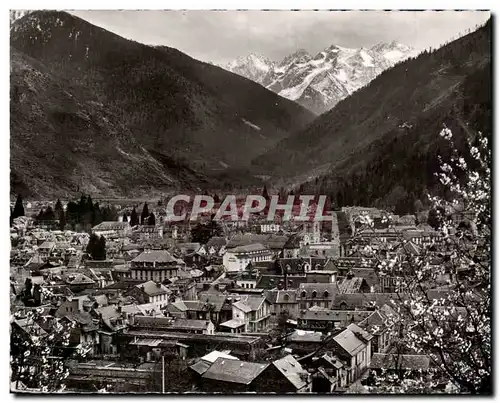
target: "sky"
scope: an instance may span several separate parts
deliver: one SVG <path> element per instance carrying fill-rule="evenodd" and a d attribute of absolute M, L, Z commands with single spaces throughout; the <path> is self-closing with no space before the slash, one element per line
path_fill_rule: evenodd
<path fill-rule="evenodd" d="M 130 39 L 147 44 L 171 46 L 197 59 L 223 65 L 239 57 L 254 53 L 261 54 L 277 62 L 299 49 L 304 49 L 313 55 L 333 44 L 346 47 L 370 47 L 380 42 L 396 41 L 420 50 L 431 47 L 435 48 L 447 41 L 486 21 L 490 17 L 490 12 L 474 11 L 311 11 L 201 11 L 195 10 L 179 11 L 91 10 L 71 11 L 71 13 L 97 25 Z"/>

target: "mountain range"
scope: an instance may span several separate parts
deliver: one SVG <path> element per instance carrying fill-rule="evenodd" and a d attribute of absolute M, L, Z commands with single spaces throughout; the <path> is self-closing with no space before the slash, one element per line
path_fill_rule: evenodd
<path fill-rule="evenodd" d="M 438 134 L 444 125 L 451 128 L 459 146 L 464 144 L 463 138 L 477 131 L 491 133 L 491 23 L 438 49 L 411 56 L 390 66 L 397 58 L 392 51 L 408 49 L 396 43 L 380 44 L 370 49 L 347 50 L 337 46 L 330 47 L 313 58 L 305 51 L 297 51 L 277 64 L 255 55 L 235 61 L 231 67 L 237 74 L 209 63 L 200 62 L 173 48 L 147 46 L 121 37 L 64 12 L 36 11 L 15 17 L 11 29 L 11 120 L 11 192 L 33 197 L 68 197 L 80 192 L 107 197 L 149 194 L 152 190 L 166 192 L 211 189 L 226 191 L 242 188 L 255 179 L 267 177 L 274 187 L 284 186 L 300 192 L 328 194 L 339 205 L 377 205 L 404 213 L 411 211 L 411 205 L 434 187 L 438 155 L 446 156 L 449 151 Z M 357 89 L 345 86 L 327 90 L 319 84 L 336 82 L 330 76 L 364 71 L 366 77 L 378 68 L 386 68 Z M 308 108 L 321 112 L 327 92 L 335 106 L 317 117 Z M 252 66 L 251 80 L 241 76 L 250 61 Z M 295 102 L 284 97 L 283 92 L 297 96 Z M 298 104 L 307 99 L 311 102 L 307 107 Z M 325 91 L 319 96 L 318 87 Z"/>
<path fill-rule="evenodd" d="M 315 113 L 320 114 L 330 109 L 339 102 L 367 84 L 385 70 L 404 60 L 417 54 L 415 50 L 407 46 L 394 41 L 389 43 L 380 43 L 370 48 L 348 48 L 336 45 L 329 46 L 314 56 L 310 54 L 304 49 L 300 49 L 284 58 L 281 62 L 275 62 L 264 56 L 253 53 L 245 57 L 241 57 L 225 66 L 226 69 L 256 82 L 286 98 L 295 101 Z"/>
<path fill-rule="evenodd" d="M 321 115 L 305 128 L 296 130 L 273 149 L 254 159 L 254 167 L 274 177 L 276 182 L 280 176 L 288 186 L 300 187 L 301 191 L 327 193 L 344 205 L 380 205 L 394 210 L 398 205 L 400 212 L 410 211 L 412 203 L 417 199 L 425 200 L 427 192 L 434 189 L 437 183 L 434 173 L 439 171 L 438 154 L 445 158 L 449 153 L 448 144 L 438 135 L 445 125 L 453 131 L 457 147 L 465 147 L 465 136 L 474 137 L 474 132 L 492 133 L 491 85 L 491 20 L 477 30 L 431 52 L 426 51 L 385 71 L 364 87 L 340 102 L 331 110 Z"/>
<path fill-rule="evenodd" d="M 218 67 L 198 61 L 172 48 L 147 46 L 121 37 L 65 12 L 53 11 L 35 11 L 14 18 L 11 27 L 11 192 L 19 192 L 35 196 L 66 196 L 77 191 L 108 196 L 180 188 L 198 189 L 202 184 L 218 183 L 217 172 L 244 166 L 254 157 L 270 149 L 293 129 L 313 121 L 314 115 L 302 106 L 283 98 L 255 83 Z"/>

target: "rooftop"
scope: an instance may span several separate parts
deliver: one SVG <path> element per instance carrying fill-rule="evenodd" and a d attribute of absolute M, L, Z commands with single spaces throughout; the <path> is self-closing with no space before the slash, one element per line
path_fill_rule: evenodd
<path fill-rule="evenodd" d="M 264 371 L 270 364 L 264 364 L 228 359 L 222 358 L 218 358 L 203 375 L 203 378 L 246 385 L 248 385 Z"/>

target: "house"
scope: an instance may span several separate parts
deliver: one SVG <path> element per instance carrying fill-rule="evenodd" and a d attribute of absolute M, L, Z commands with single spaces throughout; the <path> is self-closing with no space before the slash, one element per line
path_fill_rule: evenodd
<path fill-rule="evenodd" d="M 281 394 L 290 393 L 307 393 L 311 391 L 311 384 L 309 381 L 309 374 L 292 355 L 288 355 L 280 359 L 273 361 L 258 377 L 256 383 L 256 392 L 272 392 Z"/>
<path fill-rule="evenodd" d="M 164 233 L 163 226 L 159 225 L 158 226 L 154 225 L 140 225 L 132 228 L 132 238 L 137 241 L 141 241 L 159 239 L 163 239 Z"/>
<path fill-rule="evenodd" d="M 327 308 L 331 308 L 335 297 L 340 293 L 336 283 L 331 284 L 323 283 L 303 283 L 299 285 L 298 293 L 299 309 L 302 310 L 315 306 Z"/>
<path fill-rule="evenodd" d="M 324 335 L 320 332 L 310 331 L 306 331 L 298 329 L 286 336 L 286 347 L 292 350 L 293 354 L 303 355 L 312 353 L 316 351 L 324 345 Z"/>
<path fill-rule="evenodd" d="M 309 367 L 313 369 L 311 387 L 313 393 L 331 393 L 338 389 L 347 387 L 348 367 L 346 362 L 330 352 L 327 352 L 318 356 L 313 356 Z"/>
<path fill-rule="evenodd" d="M 297 290 L 290 289 L 292 290 L 279 290 L 267 291 L 265 294 L 267 299 L 271 304 L 271 315 L 277 317 L 283 313 L 287 314 L 289 318 L 296 319 L 299 311 L 298 307 Z"/>
<path fill-rule="evenodd" d="M 50 257 L 51 257 L 54 250 L 55 250 L 56 244 L 55 242 L 45 241 L 38 248 L 38 254 L 41 259 L 46 260 Z"/>
<path fill-rule="evenodd" d="M 259 243 L 253 244 L 235 247 L 227 250 L 223 257 L 223 264 L 228 273 L 237 273 L 245 270 L 248 264 L 263 261 L 273 261 L 273 253 L 265 246 Z"/>
<path fill-rule="evenodd" d="M 270 303 L 264 298 L 266 297 L 245 295 L 232 304 L 232 320 L 220 324 L 221 327 L 228 329 L 233 333 L 244 332 L 259 332 L 267 330 L 271 313 Z"/>
<path fill-rule="evenodd" d="M 371 292 L 371 287 L 364 278 L 360 277 L 355 277 L 350 271 L 343 280 L 338 286 L 339 290 L 341 294 L 367 293 Z"/>
<path fill-rule="evenodd" d="M 213 237 L 207 242 L 206 247 L 207 253 L 211 256 L 217 255 L 218 256 L 223 256 L 225 252 L 226 246 L 228 242 L 228 240 L 224 237 Z"/>
<path fill-rule="evenodd" d="M 292 234 L 288 239 L 285 244 L 283 248 L 283 258 L 288 259 L 290 258 L 295 259 L 299 258 L 301 238 L 299 234 Z"/>
<path fill-rule="evenodd" d="M 396 328 L 399 321 L 399 317 L 395 311 L 388 305 L 385 305 L 371 314 L 361 321 L 357 322 L 358 326 L 362 328 L 373 335 L 375 337 L 372 341 L 372 353 L 386 353 L 391 348 L 393 340 L 399 333 L 399 329 Z"/>
<path fill-rule="evenodd" d="M 129 222 L 108 221 L 104 221 L 97 225 L 92 228 L 92 233 L 98 236 L 103 236 L 106 238 L 123 238 L 131 234 L 131 228 Z"/>
<path fill-rule="evenodd" d="M 374 312 L 370 311 L 351 311 L 333 310 L 325 308 L 320 308 L 315 306 L 306 310 L 301 310 L 298 315 L 297 320 L 297 326 L 299 329 L 316 331 L 327 332 L 336 329 L 340 329 L 347 326 L 351 323 L 357 323 L 366 318 Z"/>
<path fill-rule="evenodd" d="M 350 324 L 347 328 L 335 336 L 333 338 L 335 353 L 342 359 L 346 361 L 349 368 L 347 383 L 351 383 L 358 379 L 369 367 L 371 356 L 371 341 L 373 337 L 371 334 L 365 331 L 355 324 Z"/>
<path fill-rule="evenodd" d="M 91 313 L 93 317 L 99 319 L 99 330 L 98 330 L 100 354 L 117 354 L 117 344 L 118 342 L 117 335 L 122 331 L 128 327 L 128 321 L 125 314 L 122 310 L 121 306 L 112 305 L 110 306 L 104 306 L 94 309 Z"/>
<path fill-rule="evenodd" d="M 155 303 L 165 305 L 168 303 L 168 298 L 171 293 L 170 289 L 160 283 L 155 282 L 150 280 L 144 283 L 138 284 L 132 287 L 125 295 L 134 297 L 140 304 L 149 303 Z"/>
<path fill-rule="evenodd" d="M 84 274 L 82 273 L 68 273 L 64 276 L 65 278 L 65 282 L 69 287 L 71 291 L 76 293 L 81 292 L 87 289 L 91 289 L 95 287 L 96 282 Z"/>
<path fill-rule="evenodd" d="M 178 276 L 185 269 L 185 263 L 181 260 L 174 257 L 166 250 L 152 250 L 150 251 L 145 251 L 131 261 L 131 266 L 130 268 L 132 279 L 139 280 L 151 280 L 161 282 Z"/>
<path fill-rule="evenodd" d="M 230 359 L 219 357 L 201 376 L 200 388 L 202 392 L 209 393 L 227 393 L 250 392 L 256 392 L 258 387 L 257 377 L 271 364 L 266 364 Z"/>
<path fill-rule="evenodd" d="M 194 364 L 188 367 L 193 371 L 199 376 L 203 375 L 218 358 L 230 360 L 239 360 L 238 358 L 226 353 L 215 350 L 210 353 L 202 357 Z"/>
<path fill-rule="evenodd" d="M 199 243 L 178 243 L 177 246 L 179 249 L 184 261 L 188 265 L 200 265 L 207 260 L 206 258 L 208 254 L 205 247 Z"/>
<path fill-rule="evenodd" d="M 73 312 L 75 311 L 67 313 L 60 313 L 58 316 L 62 322 L 69 324 L 72 326 L 69 339 L 69 347 L 75 347 L 79 345 L 85 345 L 90 348 L 93 355 L 99 351 L 100 338 L 98 333 L 99 327 L 99 321 L 93 318 L 89 312 Z"/>

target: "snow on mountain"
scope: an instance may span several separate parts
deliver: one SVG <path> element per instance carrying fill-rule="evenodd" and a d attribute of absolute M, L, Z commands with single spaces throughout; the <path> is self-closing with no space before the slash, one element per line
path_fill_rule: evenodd
<path fill-rule="evenodd" d="M 417 54 L 413 49 L 405 45 L 393 41 L 389 43 L 380 43 L 370 48 L 348 48 L 336 45 L 332 45 L 320 52 L 314 57 L 305 50 L 300 49 L 284 58 L 280 63 L 276 63 L 263 56 L 252 54 L 246 57 L 240 57 L 225 68 L 255 81 L 286 98 L 295 101 L 317 113 L 322 113 L 330 109 L 340 101 L 367 84 L 382 72 L 397 63 Z"/>
<path fill-rule="evenodd" d="M 273 68 L 275 63 L 271 61 L 271 60 L 264 56 L 252 53 L 245 57 L 241 57 L 230 63 L 224 68 L 227 70 L 245 77 L 250 79 L 256 82 L 261 83 L 263 78 L 268 72 L 269 70 Z"/>

